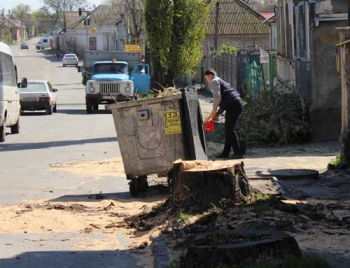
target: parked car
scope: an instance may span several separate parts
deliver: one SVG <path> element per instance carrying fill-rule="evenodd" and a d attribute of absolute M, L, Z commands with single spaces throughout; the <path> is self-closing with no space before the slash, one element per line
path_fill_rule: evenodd
<path fill-rule="evenodd" d="M 27 87 L 23 87 L 19 88 L 20 101 L 21 109 L 21 115 L 26 110 L 32 111 L 39 110 L 45 110 L 47 115 L 51 115 L 52 113 L 57 111 L 57 98 L 55 93 L 58 90 L 51 86 L 50 82 L 45 80 L 27 80 Z"/>
<path fill-rule="evenodd" d="M 42 49 L 51 48 L 54 46 L 53 43 L 53 37 L 51 36 L 46 36 L 48 37 L 44 37 L 39 40 L 36 45 L 36 49 L 38 50 Z"/>
<path fill-rule="evenodd" d="M 76 54 L 65 54 L 62 59 L 62 64 L 64 68 L 67 65 L 73 65 L 78 66 L 78 62 L 79 60 Z"/>
<path fill-rule="evenodd" d="M 4 142 L 6 138 L 7 128 L 10 127 L 12 134 L 17 134 L 20 130 L 20 100 L 18 92 L 18 87 L 26 86 L 27 82 L 27 78 L 23 78 L 21 82 L 17 84 L 16 80 L 18 76 L 17 69 L 13 59 L 10 47 L 4 43 L 0 42 L 0 142 Z"/>
<path fill-rule="evenodd" d="M 21 45 L 21 49 L 29 49 L 29 44 L 26 42 L 22 42 Z"/>
<path fill-rule="evenodd" d="M 42 49 L 42 42 L 38 41 L 40 42 L 37 42 L 36 47 L 37 51 L 38 50 Z"/>

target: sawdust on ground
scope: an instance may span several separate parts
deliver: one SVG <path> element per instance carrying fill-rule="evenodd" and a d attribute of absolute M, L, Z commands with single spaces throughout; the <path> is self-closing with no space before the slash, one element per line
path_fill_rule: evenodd
<path fill-rule="evenodd" d="M 104 235 L 105 239 L 93 240 L 89 239 L 83 240 L 73 246 L 71 250 L 100 250 L 108 248 L 116 251 L 121 250 L 120 245 L 116 236 L 116 232 L 121 232 L 128 236 L 131 240 L 130 251 L 138 254 L 141 250 L 143 257 L 139 259 L 139 264 L 143 267 L 152 267 L 153 261 L 152 253 L 150 249 L 150 238 L 148 232 L 143 234 L 139 232 L 135 237 L 134 229 L 125 224 L 125 218 L 141 213 L 146 208 L 148 208 L 150 202 L 154 205 L 160 203 L 151 197 L 144 200 L 134 200 L 130 203 L 125 200 L 98 200 L 82 202 L 65 202 L 35 201 L 28 202 L 16 205 L 0 207 L 0 233 L 9 233 L 13 234 L 20 233 L 36 234 L 45 233 L 55 234 L 62 233 L 99 234 Z M 157 234 L 157 229 L 155 226 L 151 231 Z M 39 241 L 44 243 L 46 241 Z"/>
<path fill-rule="evenodd" d="M 125 175 L 124 171 L 124 167 L 122 159 L 123 158 L 117 157 L 113 158 L 94 161 L 75 162 L 59 163 L 51 164 L 49 169 L 59 171 L 76 174 L 77 175 L 87 175 L 96 177 L 100 177 L 108 175 L 113 176 L 119 176 L 117 175 L 123 176 Z"/>
<path fill-rule="evenodd" d="M 60 202 L 36 201 L 14 206 L 0 207 L 0 233 L 24 233 L 70 232 L 101 234 L 106 235 L 107 239 L 100 241 L 88 242 L 75 245 L 75 248 L 96 249 L 111 246 L 117 250 L 119 246 L 114 233 L 121 230 L 132 239 L 135 248 L 145 243 L 150 244 L 150 236 L 157 236 L 170 223 L 165 219 L 168 217 L 167 213 L 162 213 L 157 217 L 148 221 L 153 228 L 147 231 L 132 229 L 125 225 L 124 218 L 141 213 L 144 209 L 157 204 L 160 200 L 152 202 L 149 198 L 141 201 L 128 202 L 121 200 L 105 200 L 98 202 L 79 202 L 79 206 L 72 202 L 58 203 Z M 287 168 L 309 168 L 324 171 L 328 163 L 338 152 L 333 142 L 329 145 L 319 144 L 315 146 L 301 145 L 289 147 L 248 149 L 246 158 L 242 160 L 245 164 L 246 170 L 256 171 L 257 170 Z M 346 250 L 350 245 L 348 228 L 344 228 L 328 226 L 325 228 L 324 224 L 317 224 L 311 225 L 305 224 L 295 232 L 291 232 L 305 252 L 318 252 L 322 255 L 326 255 L 328 259 L 339 267 L 348 267 L 341 260 L 350 258 L 350 251 Z M 50 169 L 81 175 L 100 177 L 106 175 L 124 175 L 123 163 L 121 158 L 113 158 L 97 161 L 58 163 L 50 165 Z M 210 158 L 222 149 L 222 145 L 208 142 L 208 149 Z M 149 246 L 143 249 L 146 253 L 143 258 L 143 267 L 151 267 L 152 263 L 144 263 L 153 259 Z M 344 211 L 337 211 L 343 215 L 350 214 L 350 209 L 348 205 Z M 64 205 L 64 209 L 59 208 Z"/>

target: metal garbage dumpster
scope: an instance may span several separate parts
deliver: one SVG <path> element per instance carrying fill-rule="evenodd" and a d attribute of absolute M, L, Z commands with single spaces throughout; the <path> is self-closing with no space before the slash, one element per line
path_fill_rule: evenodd
<path fill-rule="evenodd" d="M 175 160 L 180 159 L 186 160 L 207 159 L 206 150 L 200 108 L 197 93 L 189 91 L 182 91 L 175 95 L 126 102 L 122 102 L 106 105 L 106 109 L 111 110 L 114 122 L 121 154 L 127 179 L 131 180 L 129 184 L 129 189 L 132 196 L 137 196 L 140 192 L 144 192 L 148 189 L 147 175 L 156 174 L 162 176 L 166 175 L 172 167 Z"/>

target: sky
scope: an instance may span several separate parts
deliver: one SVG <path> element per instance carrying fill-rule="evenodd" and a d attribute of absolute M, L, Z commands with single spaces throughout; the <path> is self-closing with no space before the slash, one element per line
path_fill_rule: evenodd
<path fill-rule="evenodd" d="M 41 0 L 0 0 L 0 10 L 5 9 L 5 13 L 8 13 L 8 10 L 11 9 L 19 4 L 26 4 L 30 6 L 31 7 L 31 11 L 33 11 L 37 10 L 43 6 L 43 1 Z M 92 5 L 96 5 L 97 6 L 101 4 L 102 0 L 89 0 L 86 2 L 88 2 Z"/>

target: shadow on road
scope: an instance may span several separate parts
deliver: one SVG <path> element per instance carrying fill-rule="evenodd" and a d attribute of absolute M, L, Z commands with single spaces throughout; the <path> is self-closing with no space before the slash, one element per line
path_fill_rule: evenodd
<path fill-rule="evenodd" d="M 50 202 L 99 202 L 103 200 L 114 200 L 120 202 L 141 202 L 139 201 L 145 202 L 149 202 L 151 203 L 156 201 L 160 201 L 170 196 L 170 190 L 168 186 L 162 185 L 151 185 L 146 192 L 140 193 L 138 197 L 132 197 L 129 192 L 107 193 L 88 194 L 78 195 L 66 195 L 50 200 Z M 125 178 L 125 184 L 127 181 Z"/>
<path fill-rule="evenodd" d="M 131 250 L 98 250 L 94 251 L 80 250 L 73 250 L 69 251 L 39 251 L 25 252 L 8 259 L 0 259 L 0 267 L 5 268 L 41 268 L 48 267 L 52 268 L 69 267 L 75 267 L 94 268 L 98 267 L 109 268 L 131 268 L 142 267 L 136 264 L 136 258 L 131 255 Z"/>
<path fill-rule="evenodd" d="M 78 140 L 56 141 L 49 142 L 29 143 L 12 143 L 14 144 L 9 143 L 1 144 L 0 147 L 0 151 L 16 151 L 29 150 L 42 149 L 55 147 L 59 147 L 75 145 L 89 144 L 93 143 L 112 142 L 116 142 L 118 138 L 114 137 L 110 137 L 108 138 L 102 138 L 86 139 Z"/>
<path fill-rule="evenodd" d="M 58 108 L 57 113 L 69 114 L 73 114 L 73 115 L 77 114 L 82 115 L 90 115 L 88 116 L 95 114 L 111 114 L 111 111 L 107 110 L 103 110 L 103 109 L 96 111 L 95 111 L 91 114 L 89 114 L 85 111 L 87 110 L 77 109 L 59 109 Z"/>
<path fill-rule="evenodd" d="M 81 115 L 91 115 L 91 114 L 87 114 L 86 110 L 82 108 L 83 109 L 61 109 L 57 108 L 57 112 L 53 113 L 62 114 Z M 25 111 L 25 112 L 20 115 L 23 116 L 46 116 L 46 112 L 44 110 L 43 112 L 35 111 L 31 112 Z M 92 114 L 111 114 L 111 111 L 102 109 L 95 111 Z M 60 106 L 62 106 L 61 104 Z"/>

